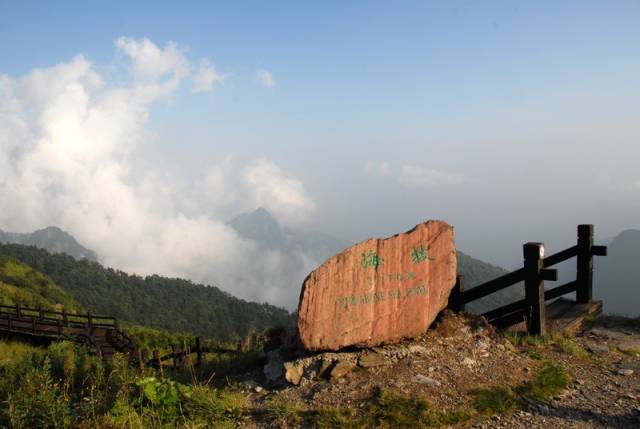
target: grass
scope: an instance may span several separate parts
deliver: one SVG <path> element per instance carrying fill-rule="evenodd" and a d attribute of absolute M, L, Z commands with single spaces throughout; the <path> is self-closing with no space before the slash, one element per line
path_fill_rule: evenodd
<path fill-rule="evenodd" d="M 549 399 L 556 395 L 566 388 L 571 381 L 571 375 L 563 368 L 550 362 L 545 362 L 543 367 L 539 374 L 534 379 L 519 386 L 515 390 L 517 394 L 523 397 L 544 401 Z"/>
<path fill-rule="evenodd" d="M 215 427 L 227 428 L 240 427 L 251 422 L 262 422 L 272 426 L 288 428 L 298 427 L 329 428 L 425 428 L 455 425 L 497 414 L 508 414 L 521 407 L 525 407 L 529 399 L 544 401 L 554 396 L 566 387 L 572 379 L 566 370 L 543 359 L 538 348 L 541 344 L 554 344 L 566 353 L 581 354 L 570 339 L 557 337 L 518 339 L 529 347 L 529 355 L 536 353 L 543 365 L 533 380 L 512 387 L 492 386 L 472 390 L 465 403 L 454 409 L 438 409 L 424 397 L 403 395 L 387 389 L 378 389 L 357 409 L 324 407 L 302 408 L 293 402 L 273 399 L 257 408 L 251 406 L 244 392 L 236 386 L 217 389 L 207 385 L 208 375 L 220 375 L 226 370 L 251 368 L 259 362 L 259 356 L 250 350 L 231 356 L 218 356 L 198 370 L 191 366 L 185 369 L 167 370 L 162 378 L 155 370 L 133 368 L 122 355 L 107 363 L 99 359 L 80 346 L 65 342 L 53 344 L 47 348 L 39 348 L 12 342 L 0 343 L 0 420 L 0 427 L 66 427 L 72 424 L 76 427 L 128 427 L 135 428 L 158 427 L 186 428 Z"/>
<path fill-rule="evenodd" d="M 511 412 L 517 408 L 519 404 L 518 400 L 511 391 L 512 390 L 502 387 L 491 387 L 493 388 L 477 389 L 472 391 L 472 405 L 479 413 L 492 415 L 495 414 L 503 414 Z"/>
<path fill-rule="evenodd" d="M 586 359 L 594 356 L 588 352 L 581 346 L 577 344 L 570 338 L 565 336 L 557 337 L 555 343 L 561 352 L 580 358 Z"/>
<path fill-rule="evenodd" d="M 453 425 L 467 420 L 472 416 L 472 412 L 463 408 L 452 411 L 443 411 L 434 409 L 428 401 L 422 398 L 403 396 L 387 390 L 380 390 L 375 396 L 371 404 L 365 408 L 361 420 L 365 427 L 394 428 L 421 428 L 436 427 L 446 425 Z"/>

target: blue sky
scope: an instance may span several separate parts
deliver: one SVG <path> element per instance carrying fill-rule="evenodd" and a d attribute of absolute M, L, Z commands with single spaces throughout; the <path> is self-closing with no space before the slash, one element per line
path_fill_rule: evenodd
<path fill-rule="evenodd" d="M 225 79 L 207 93 L 193 93 L 186 84 L 146 107 L 144 144 L 134 146 L 127 162 L 140 177 L 151 171 L 192 188 L 213 167 L 231 159 L 231 170 L 239 171 L 257 159 L 267 160 L 302 187 L 309 216 L 304 227 L 319 229 L 350 240 L 395 233 L 428 218 L 443 218 L 456 226 L 459 246 L 473 255 L 508 266 L 519 263 L 521 242 L 541 239 L 559 247 L 573 240 L 576 223 L 591 222 L 605 235 L 613 235 L 626 228 L 639 227 L 640 199 L 640 3 L 636 1 L 446 2 L 195 2 L 166 5 L 150 2 L 0 2 L 0 74 L 17 81 L 35 68 L 49 68 L 82 54 L 110 86 L 128 80 L 128 57 L 114 44 L 118 38 L 147 39 L 162 50 L 173 41 L 194 67 L 205 57 Z M 229 206 L 215 209 L 188 206 L 191 214 L 204 211 L 221 220 L 238 210 L 250 209 L 255 200 L 239 197 Z M 276 84 L 268 88 L 256 81 L 257 70 L 269 71 Z M 67 228 L 88 232 L 67 220 Z M 36 216 L 25 228 L 39 224 Z M 281 221 L 293 220 L 287 211 Z"/>

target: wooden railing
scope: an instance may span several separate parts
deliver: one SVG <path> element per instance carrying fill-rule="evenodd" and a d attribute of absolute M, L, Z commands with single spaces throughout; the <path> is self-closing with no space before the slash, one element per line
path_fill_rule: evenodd
<path fill-rule="evenodd" d="M 579 225 L 577 231 L 577 245 L 545 257 L 543 243 L 527 243 L 523 245 L 524 267 L 468 290 L 464 290 L 464 278 L 460 275 L 450 297 L 449 308 L 463 312 L 466 304 L 524 281 L 525 298 L 482 314 L 493 324 L 504 328 L 526 320 L 527 331 L 531 334 L 546 334 L 545 302 L 576 291 L 576 303 L 583 304 L 591 302 L 592 298 L 593 272 L 593 256 L 607 256 L 607 246 L 598 246 L 593 244 L 594 230 L 593 225 Z M 546 291 L 544 281 L 557 281 L 557 269 L 548 268 L 574 257 L 577 257 L 576 272 L 576 280 Z"/>
<path fill-rule="evenodd" d="M 38 326 L 46 327 L 53 326 L 60 328 L 61 333 L 63 328 L 86 328 L 90 329 L 95 327 L 118 328 L 118 322 L 116 318 L 110 316 L 96 315 L 89 312 L 84 314 L 80 313 L 72 313 L 65 310 L 61 311 L 54 311 L 41 308 L 34 308 L 24 307 L 20 305 L 9 306 L 5 305 L 0 305 L 0 320 L 6 321 L 9 327 L 12 328 L 15 322 L 19 322 L 30 321 L 33 329 L 37 331 Z M 52 331 L 47 328 L 46 332 Z"/>
<path fill-rule="evenodd" d="M 171 347 L 171 353 L 162 354 L 156 349 L 150 352 L 149 350 L 143 349 L 138 350 L 138 361 L 141 367 L 146 365 L 151 366 L 161 371 L 165 365 L 164 362 L 171 360 L 174 368 L 183 367 L 190 358 L 192 354 L 196 354 L 196 365 L 200 365 L 203 361 L 205 354 L 230 354 L 237 353 L 238 349 L 215 347 L 206 347 L 203 345 L 204 341 L 203 337 L 196 337 L 194 344 L 184 344 Z"/>

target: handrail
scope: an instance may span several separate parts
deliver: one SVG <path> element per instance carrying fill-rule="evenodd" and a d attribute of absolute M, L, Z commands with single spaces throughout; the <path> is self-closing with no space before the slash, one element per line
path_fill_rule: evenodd
<path fill-rule="evenodd" d="M 544 267 L 548 267 L 552 266 L 569 259 L 573 257 L 577 256 L 578 250 L 578 246 L 573 246 L 558 252 L 543 259 Z"/>
<path fill-rule="evenodd" d="M 524 269 L 522 268 L 504 275 L 472 288 L 462 292 L 457 299 L 457 305 L 463 305 L 481 298 L 518 283 L 524 280 Z"/>
<path fill-rule="evenodd" d="M 490 322 L 504 327 L 522 320 L 527 320 L 527 332 L 535 334 L 543 334 L 546 329 L 545 301 L 551 300 L 576 291 L 576 304 L 585 304 L 591 302 L 593 282 L 593 256 L 607 256 L 607 246 L 594 245 L 593 225 L 583 224 L 577 227 L 577 244 L 544 258 L 544 243 L 526 243 L 523 247 L 524 267 L 467 290 L 464 289 L 464 276 L 458 276 L 449 299 L 449 308 L 455 311 L 463 311 L 466 304 L 523 281 L 525 292 L 525 298 L 489 311 L 483 314 Z M 549 268 L 576 256 L 576 280 L 549 290 L 544 290 L 544 281 L 557 281 L 557 270 Z"/>
<path fill-rule="evenodd" d="M 24 307 L 20 305 L 8 306 L 10 305 L 0 305 L 0 314 L 13 314 L 18 315 L 31 312 L 40 315 L 53 315 L 71 318 L 77 318 L 85 320 L 91 320 L 92 322 L 97 319 L 100 320 L 107 320 L 115 322 L 118 320 L 115 317 L 106 315 L 95 314 L 88 312 L 84 314 L 82 313 L 72 313 L 64 311 L 61 312 L 39 308 Z M 4 309 L 14 310 L 12 313 L 2 310 Z"/>

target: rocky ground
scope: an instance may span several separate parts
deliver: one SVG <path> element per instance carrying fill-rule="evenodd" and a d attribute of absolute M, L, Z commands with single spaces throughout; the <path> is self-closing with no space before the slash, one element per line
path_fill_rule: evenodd
<path fill-rule="evenodd" d="M 496 331 L 482 319 L 474 316 L 447 314 L 421 338 L 371 349 L 300 356 L 285 348 L 269 352 L 269 363 L 262 374 L 248 374 L 240 380 L 250 398 L 254 409 L 272 412 L 273 418 L 247 421 L 247 427 L 275 427 L 322 426 L 316 423 L 288 417 L 287 412 L 300 414 L 316 410 L 337 410 L 348 417 L 331 424 L 335 426 L 371 426 L 356 418 L 371 412 L 371 405 L 384 391 L 402 398 L 421 398 L 441 416 L 432 424 L 453 427 L 494 428 L 623 428 L 640 427 L 640 327 L 636 321 L 608 318 L 600 318 L 573 339 L 558 335 L 542 337 L 512 337 Z M 569 375 L 566 382 L 546 397 L 533 394 L 522 387 L 538 379 L 548 363 Z M 488 408 L 478 404 L 478 390 L 507 392 L 507 402 L 496 402 L 492 395 Z M 402 426 L 411 427 L 412 423 L 401 420 L 383 420 L 388 427 Z M 281 411 L 273 414 L 274 405 Z"/>

